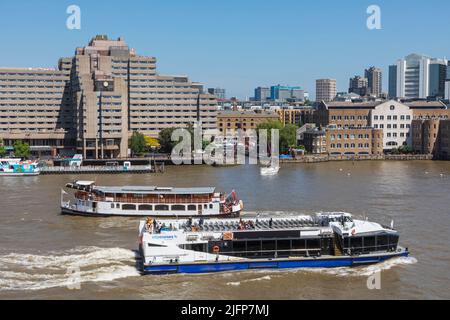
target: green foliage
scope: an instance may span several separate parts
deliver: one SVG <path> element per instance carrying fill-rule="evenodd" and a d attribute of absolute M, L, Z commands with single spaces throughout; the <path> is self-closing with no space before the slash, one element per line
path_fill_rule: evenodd
<path fill-rule="evenodd" d="M 0 157 L 4 157 L 5 156 L 7 152 L 5 146 L 4 148 L 4 143 L 3 139 L 0 139 Z"/>
<path fill-rule="evenodd" d="M 271 138 L 271 129 L 279 129 L 279 142 L 280 152 L 283 153 L 288 152 L 290 148 L 296 147 L 297 142 L 296 134 L 297 128 L 295 125 L 289 124 L 285 126 L 278 120 L 272 120 L 262 123 L 257 126 L 257 130 L 263 129 L 267 129 L 268 140 L 268 144 L 270 144 Z"/>
<path fill-rule="evenodd" d="M 280 130 L 280 152 L 286 153 L 290 148 L 295 148 L 297 144 L 297 138 L 296 136 L 297 128 L 295 125 L 289 124 Z"/>
<path fill-rule="evenodd" d="M 167 153 L 171 153 L 171 152 L 173 148 L 176 144 L 175 142 L 172 142 L 171 138 L 173 131 L 177 129 L 175 128 L 165 128 L 159 132 L 159 134 L 158 138 L 161 148 L 160 147 L 161 152 Z"/>
<path fill-rule="evenodd" d="M 20 158 L 25 158 L 25 159 L 29 158 L 31 153 L 30 148 L 30 146 L 26 143 L 23 142 L 19 140 L 15 142 L 13 146 L 14 150 L 14 156 Z"/>
<path fill-rule="evenodd" d="M 134 131 L 131 138 L 130 137 L 129 145 L 133 155 L 137 155 L 141 154 L 145 152 L 147 148 L 147 145 L 144 134 Z"/>
<path fill-rule="evenodd" d="M 400 152 L 398 153 L 405 154 L 409 154 L 413 153 L 414 149 L 410 146 L 404 145 L 406 146 L 403 146 L 399 147 L 398 151 Z"/>

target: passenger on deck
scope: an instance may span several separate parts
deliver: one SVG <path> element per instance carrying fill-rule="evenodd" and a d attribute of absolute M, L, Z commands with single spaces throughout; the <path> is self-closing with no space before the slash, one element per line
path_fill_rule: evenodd
<path fill-rule="evenodd" d="M 272 228 L 273 223 L 273 219 L 271 218 L 269 221 L 269 228 Z"/>

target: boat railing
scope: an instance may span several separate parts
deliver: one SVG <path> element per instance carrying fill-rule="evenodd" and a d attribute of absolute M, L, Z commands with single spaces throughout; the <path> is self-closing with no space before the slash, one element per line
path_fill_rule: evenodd
<path fill-rule="evenodd" d="M 77 199 L 86 201 L 109 202 L 127 203 L 140 204 L 207 204 L 213 201 L 210 199 L 163 199 L 151 198 L 153 199 L 143 198 L 125 197 L 115 198 L 114 197 L 112 201 L 109 197 L 89 196 L 90 195 L 80 196 L 78 194 Z"/>

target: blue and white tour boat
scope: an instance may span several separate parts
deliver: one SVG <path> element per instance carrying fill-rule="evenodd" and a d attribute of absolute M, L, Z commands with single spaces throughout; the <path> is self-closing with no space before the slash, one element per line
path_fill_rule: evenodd
<path fill-rule="evenodd" d="M 139 224 L 139 250 L 142 258 L 141 266 L 144 274 L 194 273 L 202 273 L 254 269 L 322 268 L 347 267 L 374 264 L 397 257 L 405 257 L 409 255 L 408 249 L 399 246 L 399 233 L 391 227 L 368 221 L 354 219 L 349 213 L 321 213 L 314 216 L 296 216 L 275 218 L 227 219 L 192 219 L 172 221 L 161 221 L 149 218 Z"/>

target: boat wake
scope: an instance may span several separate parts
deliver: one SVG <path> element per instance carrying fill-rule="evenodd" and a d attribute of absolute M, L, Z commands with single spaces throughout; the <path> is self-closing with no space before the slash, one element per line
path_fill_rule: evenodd
<path fill-rule="evenodd" d="M 118 248 L 81 247 L 61 252 L 55 252 L 48 255 L 19 254 L 13 253 L 6 255 L 0 256 L 0 291 L 29 290 L 40 290 L 58 287 L 65 287 L 74 288 L 87 282 L 104 282 L 141 275 L 135 266 L 136 255 L 134 251 Z"/>
<path fill-rule="evenodd" d="M 321 268 L 307 268 L 297 269 L 275 270 L 268 270 L 248 271 L 248 274 L 252 274 L 253 276 L 258 275 L 258 277 L 239 281 L 229 282 L 226 283 L 227 286 L 239 286 L 243 284 L 262 281 L 269 281 L 276 278 L 283 277 L 287 275 L 298 274 L 319 274 L 342 277 L 368 277 L 376 273 L 388 270 L 401 265 L 409 265 L 417 263 L 417 259 L 413 257 L 399 257 L 378 264 L 361 267 Z M 226 278 L 234 273 L 222 274 Z"/>
<path fill-rule="evenodd" d="M 388 270 L 398 266 L 415 264 L 418 262 L 416 258 L 412 257 L 398 257 L 376 264 L 366 266 L 354 267 L 327 268 L 309 268 L 303 269 L 293 270 L 293 272 L 312 272 L 319 273 L 336 276 L 345 277 L 365 277 L 370 276 L 376 273 Z"/>

